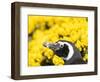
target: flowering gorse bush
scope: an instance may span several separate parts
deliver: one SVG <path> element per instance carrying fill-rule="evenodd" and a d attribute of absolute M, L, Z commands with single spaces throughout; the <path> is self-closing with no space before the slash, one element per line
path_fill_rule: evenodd
<path fill-rule="evenodd" d="M 49 49 L 44 47 L 43 44 L 45 42 L 55 42 L 59 40 L 64 40 L 69 41 L 75 44 L 75 45 L 80 51 L 83 58 L 83 60 L 87 62 L 88 60 L 88 21 L 86 17 L 64 17 L 48 16 L 28 16 L 28 39 L 29 37 L 28 44 L 28 66 L 33 66 L 50 65 L 64 65 L 64 63 L 63 59 L 59 57 L 55 54 L 54 54 L 52 50 Z"/>

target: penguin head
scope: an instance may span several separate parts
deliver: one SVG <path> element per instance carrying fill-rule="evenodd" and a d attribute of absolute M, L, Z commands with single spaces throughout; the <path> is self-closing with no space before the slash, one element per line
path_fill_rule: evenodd
<path fill-rule="evenodd" d="M 54 51 L 54 53 L 58 55 L 60 57 L 66 58 L 70 53 L 72 57 L 73 53 L 73 49 L 72 45 L 67 42 L 63 40 L 60 40 L 54 43 L 44 42 L 44 44 L 43 45 L 48 48 Z"/>
<path fill-rule="evenodd" d="M 54 43 L 44 42 L 44 44 L 43 45 L 48 48 L 54 51 L 54 53 L 60 57 L 66 62 L 68 63 L 66 64 L 70 63 L 68 64 L 80 64 L 87 63 L 83 61 L 82 58 L 81 54 L 78 48 L 76 48 L 74 44 L 71 42 L 63 40 L 60 40 Z"/>

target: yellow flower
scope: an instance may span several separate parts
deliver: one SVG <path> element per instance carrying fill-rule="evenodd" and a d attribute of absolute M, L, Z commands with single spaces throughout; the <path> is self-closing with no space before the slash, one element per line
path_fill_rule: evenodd
<path fill-rule="evenodd" d="M 55 65 L 64 65 L 64 63 L 63 59 L 59 57 L 56 55 L 54 55 L 53 60 L 52 60 Z"/>
<path fill-rule="evenodd" d="M 40 66 L 40 63 L 38 62 L 33 61 L 35 60 L 29 60 L 28 65 L 29 66 Z"/>
<path fill-rule="evenodd" d="M 72 42 L 72 39 L 69 37 L 62 37 L 64 38 L 60 39 L 61 40 L 69 41 Z"/>
<path fill-rule="evenodd" d="M 28 65 L 31 66 L 40 66 L 40 62 L 39 62 L 36 60 L 37 58 L 36 59 L 33 53 L 29 53 L 28 58 Z"/>
<path fill-rule="evenodd" d="M 45 56 L 49 59 L 51 59 L 52 58 L 54 54 L 52 50 L 46 48 L 44 53 L 44 57 Z"/>
<path fill-rule="evenodd" d="M 83 57 L 84 62 L 85 61 L 89 60 L 88 59 L 88 54 L 84 54 L 86 55 Z"/>
<path fill-rule="evenodd" d="M 28 19 L 28 34 L 33 33 L 31 32 L 35 29 L 36 19 L 33 17 L 35 16 L 29 16 Z"/>
<path fill-rule="evenodd" d="M 81 46 L 81 42 L 78 40 L 75 45 L 76 45 L 77 48 L 81 51 L 82 50 Z"/>
<path fill-rule="evenodd" d="M 30 15 L 29 17 L 28 15 L 28 34 L 32 34 L 32 40 L 29 40 L 28 43 L 28 65 L 31 66 L 40 66 L 42 61 L 43 61 L 44 56 L 45 58 L 46 56 L 48 61 L 48 59 L 52 60 L 53 64 L 56 65 L 63 65 L 64 63 L 64 62 L 61 57 L 59 57 L 53 53 L 53 51 L 47 48 L 43 47 L 43 43 L 46 42 L 55 42 L 59 40 L 62 40 L 69 41 L 75 44 L 75 45 L 79 50 L 83 52 L 82 55 L 85 55 L 83 59 L 86 60 L 88 60 L 87 56 L 88 56 L 87 52 L 88 44 L 88 22 L 86 17 L 62 17 L 58 16 L 60 17 L 54 16 L 34 16 Z"/>

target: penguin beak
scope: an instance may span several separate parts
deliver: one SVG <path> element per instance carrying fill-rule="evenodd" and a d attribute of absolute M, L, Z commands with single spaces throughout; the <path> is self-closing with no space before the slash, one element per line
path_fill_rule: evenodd
<path fill-rule="evenodd" d="M 53 43 L 45 42 L 44 41 L 43 46 L 51 49 L 54 51 L 61 49 L 60 48 L 60 44 L 56 43 Z"/>

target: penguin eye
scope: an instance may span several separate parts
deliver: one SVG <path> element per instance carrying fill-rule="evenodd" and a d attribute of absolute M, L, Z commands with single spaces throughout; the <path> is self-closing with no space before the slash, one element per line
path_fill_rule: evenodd
<path fill-rule="evenodd" d="M 63 45 L 60 45 L 61 48 L 63 48 Z"/>

